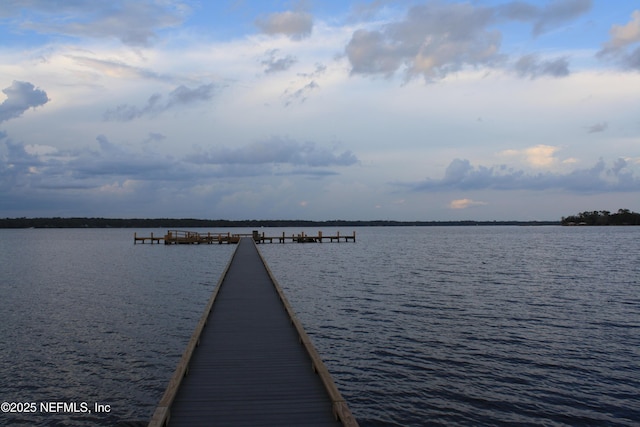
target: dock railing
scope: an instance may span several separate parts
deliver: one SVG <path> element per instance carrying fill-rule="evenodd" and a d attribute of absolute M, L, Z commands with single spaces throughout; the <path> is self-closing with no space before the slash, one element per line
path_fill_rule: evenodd
<path fill-rule="evenodd" d="M 141 237 L 134 233 L 134 244 L 149 242 L 153 244 L 162 242 L 167 245 L 174 244 L 189 244 L 238 243 L 241 237 L 251 236 L 256 243 L 273 243 L 274 240 L 280 243 L 292 242 L 299 243 L 322 243 L 323 241 L 336 242 L 356 242 L 356 231 L 351 234 L 342 234 L 338 231 L 332 235 L 324 235 L 322 231 L 318 231 L 317 235 L 308 234 L 303 231 L 299 233 L 293 233 L 288 235 L 284 232 L 278 236 L 266 236 L 265 232 L 259 233 L 256 229 L 251 233 L 235 233 L 227 232 L 225 233 L 199 232 L 183 230 L 169 230 L 162 238 L 154 235 Z"/>

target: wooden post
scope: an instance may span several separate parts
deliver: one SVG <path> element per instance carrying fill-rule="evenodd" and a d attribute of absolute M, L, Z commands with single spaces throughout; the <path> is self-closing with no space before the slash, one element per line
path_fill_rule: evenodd
<path fill-rule="evenodd" d="M 137 234 L 138 233 L 134 232 L 134 246 L 137 242 Z"/>
<path fill-rule="evenodd" d="M 322 243 L 322 239 L 323 239 L 322 235 L 322 231 L 318 231 L 318 234 L 319 242 Z"/>

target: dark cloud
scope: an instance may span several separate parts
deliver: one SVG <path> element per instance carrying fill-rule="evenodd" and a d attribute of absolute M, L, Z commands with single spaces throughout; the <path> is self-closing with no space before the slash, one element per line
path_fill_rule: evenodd
<path fill-rule="evenodd" d="M 592 125 L 587 128 L 587 132 L 590 133 L 597 133 L 604 132 L 608 127 L 608 123 L 606 122 L 601 122 Z"/>
<path fill-rule="evenodd" d="M 217 148 L 205 153 L 189 157 L 190 161 L 201 164 L 224 165 L 242 164 L 247 165 L 276 164 L 299 166 L 319 167 L 334 166 L 349 166 L 358 162 L 357 157 L 350 151 L 346 151 L 336 154 L 331 150 L 317 146 L 312 142 L 301 143 L 287 138 L 275 137 L 268 140 L 233 149 L 224 147 Z"/>
<path fill-rule="evenodd" d="M 35 195 L 44 190 L 56 190 L 124 192 L 143 185 L 182 187 L 188 188 L 209 182 L 212 178 L 223 179 L 280 175 L 304 175 L 317 179 L 338 173 L 326 168 L 338 166 L 351 166 L 359 161 L 351 151 L 340 152 L 317 146 L 312 142 L 301 143 L 285 138 L 272 138 L 266 141 L 234 149 L 218 148 L 206 153 L 193 154 L 181 159 L 156 154 L 144 148 L 138 150 L 112 142 L 106 135 L 98 135 L 93 145 L 71 150 L 57 150 L 50 147 L 31 147 L 16 143 L 7 138 L 3 141 L 4 153 L 0 158 L 0 191 L 4 200 L 25 194 Z M 149 140 L 163 139 L 162 135 L 150 134 Z"/>
<path fill-rule="evenodd" d="M 178 1 L 140 1 L 114 0 L 107 2 L 70 1 L 54 2 L 47 0 L 4 0 L 0 9 L 0 13 L 6 17 L 12 16 L 20 18 L 19 28 L 32 30 L 40 33 L 59 34 L 77 37 L 110 38 L 119 39 L 122 43 L 133 46 L 146 46 L 151 44 L 157 36 L 157 31 L 178 25 L 183 22 L 189 10 L 185 3 Z"/>
<path fill-rule="evenodd" d="M 104 119 L 108 121 L 130 121 L 145 116 L 153 116 L 173 108 L 211 100 L 215 94 L 216 86 L 210 83 L 192 89 L 182 85 L 178 87 L 167 95 L 166 102 L 160 94 L 155 94 L 150 97 L 144 107 L 138 107 L 133 105 L 125 104 L 120 105 L 115 108 L 104 113 Z"/>
<path fill-rule="evenodd" d="M 623 57 L 622 62 L 623 66 L 628 69 L 640 71 L 640 46 Z"/>
<path fill-rule="evenodd" d="M 275 50 L 271 50 L 266 53 L 266 58 L 260 62 L 265 68 L 264 72 L 268 74 L 287 70 L 297 62 L 297 58 L 295 56 L 289 55 L 282 57 L 277 58 L 276 55 L 278 51 L 276 48 Z"/>
<path fill-rule="evenodd" d="M 304 103 L 308 97 L 311 92 L 320 87 L 315 81 L 312 81 L 299 88 L 292 91 L 289 90 L 285 91 L 284 96 L 286 100 L 285 102 L 285 106 L 288 106 L 295 102 Z"/>
<path fill-rule="evenodd" d="M 264 18 L 258 19 L 255 23 L 263 33 L 270 35 L 275 35 L 280 34 L 285 35 L 294 40 L 299 40 L 310 36 L 313 26 L 313 18 L 311 14 L 304 12 L 284 11 L 286 12 L 273 13 Z"/>
<path fill-rule="evenodd" d="M 532 79 L 545 76 L 556 77 L 567 77 L 570 73 L 568 60 L 564 57 L 551 60 L 541 60 L 537 54 L 530 54 L 521 57 L 515 64 L 514 68 L 517 74 L 521 77 L 528 77 Z"/>
<path fill-rule="evenodd" d="M 516 1 L 492 7 L 469 2 L 450 3 L 441 1 L 429 1 L 424 4 L 411 7 L 403 20 L 390 23 L 376 30 L 360 29 L 355 31 L 345 49 L 346 55 L 350 62 L 352 74 L 391 76 L 403 69 L 407 80 L 421 75 L 427 82 L 440 79 L 465 67 L 492 66 L 503 63 L 506 57 L 500 53 L 502 34 L 491 27 L 503 20 L 524 22 L 532 24 L 532 32 L 536 35 L 546 32 L 587 12 L 591 7 L 591 0 L 555 0 L 543 7 L 539 7 L 520 1 Z M 524 72 L 528 76 L 548 75 L 559 76 L 568 75 L 568 62 L 564 57 L 556 60 L 536 64 L 536 69 Z"/>
<path fill-rule="evenodd" d="M 303 104 L 311 95 L 311 93 L 319 89 L 320 85 L 315 81 L 323 74 L 324 74 L 327 68 L 325 65 L 317 63 L 314 71 L 307 73 L 298 73 L 297 76 L 301 78 L 292 82 L 287 89 L 283 92 L 282 97 L 284 100 L 284 106 L 287 107 L 293 104 Z"/>
<path fill-rule="evenodd" d="M 144 143 L 158 142 L 166 139 L 166 136 L 162 134 L 153 132 L 150 132 L 148 135 L 147 139 L 145 139 Z"/>
<path fill-rule="evenodd" d="M 23 113 L 31 108 L 35 108 L 47 103 L 49 99 L 45 91 L 38 89 L 32 84 L 28 82 L 14 81 L 12 85 L 2 90 L 6 97 L 0 106 L 0 123 L 15 118 L 20 117 Z"/>
<path fill-rule="evenodd" d="M 474 166 L 466 159 L 456 159 L 447 167 L 443 179 L 433 179 L 429 178 L 421 182 L 409 185 L 416 191 L 482 190 L 488 189 L 497 190 L 524 190 L 541 191 L 553 189 L 563 190 L 568 192 L 590 194 L 612 192 L 621 192 L 640 191 L 640 177 L 636 177 L 633 172 L 628 168 L 629 164 L 623 158 L 617 161 L 609 169 L 601 158 L 593 167 L 585 169 L 578 169 L 564 174 L 548 172 L 533 174 L 520 170 L 515 170 L 504 165 L 488 167 L 482 166 Z"/>

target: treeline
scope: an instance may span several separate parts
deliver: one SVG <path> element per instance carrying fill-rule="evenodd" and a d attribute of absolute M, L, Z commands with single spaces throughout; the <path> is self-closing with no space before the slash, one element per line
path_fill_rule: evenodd
<path fill-rule="evenodd" d="M 205 227 L 212 228 L 235 227 L 257 228 L 264 227 L 349 227 L 372 226 L 467 226 L 490 225 L 558 225 L 558 221 L 401 221 L 379 220 L 370 221 L 350 220 L 335 220 L 321 221 L 299 220 L 222 220 L 192 219 L 186 218 L 182 219 L 166 218 L 147 219 L 85 218 L 80 217 L 72 218 L 55 217 L 51 218 L 0 218 L 0 228 L 201 228 Z"/>
<path fill-rule="evenodd" d="M 561 222 L 562 225 L 640 225 L 640 213 L 632 212 L 628 209 L 619 209 L 616 214 L 606 210 L 598 211 L 587 211 L 574 215 L 566 217 L 562 217 Z"/>

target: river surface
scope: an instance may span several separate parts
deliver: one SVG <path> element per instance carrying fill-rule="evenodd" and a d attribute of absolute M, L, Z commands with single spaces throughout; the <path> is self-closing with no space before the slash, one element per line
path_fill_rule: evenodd
<path fill-rule="evenodd" d="M 588 425 L 637 426 L 640 422 L 640 227 L 370 227 L 356 228 L 357 243 L 265 244 L 259 247 L 361 426 L 484 425 L 533 425 L 560 426 Z M 235 245 L 133 245 L 133 229 L 0 230 L 0 402 L 8 402 L 14 411 L 0 413 L 0 425 L 64 426 L 134 424 L 148 421 L 220 276 L 235 249 Z M 317 229 L 261 229 L 268 235 L 305 231 L 315 235 Z M 325 228 L 323 234 L 349 234 L 354 230 Z M 166 230 L 137 230 L 139 235 L 163 235 Z"/>

